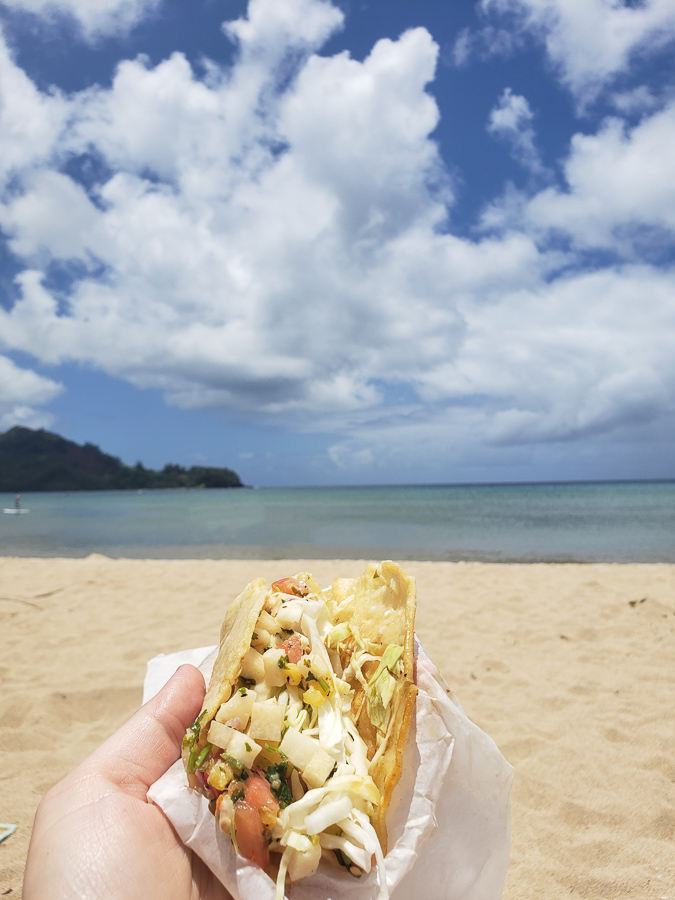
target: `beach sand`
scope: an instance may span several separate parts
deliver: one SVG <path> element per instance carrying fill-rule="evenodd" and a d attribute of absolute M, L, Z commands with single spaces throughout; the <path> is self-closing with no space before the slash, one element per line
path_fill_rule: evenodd
<path fill-rule="evenodd" d="M 472 719 L 492 737 L 516 770 L 512 795 L 512 854 L 504 900 L 552 900 L 556 898 L 675 898 L 675 565 L 516 565 L 412 562 L 403 565 L 418 581 L 417 634 Z M 326 585 L 337 575 L 354 576 L 364 569 L 359 561 L 129 561 L 93 556 L 86 559 L 0 559 L 0 820 L 19 824 L 18 832 L 0 845 L 0 896 L 19 897 L 33 814 L 42 795 L 125 720 L 139 704 L 146 661 L 158 653 L 215 643 L 226 605 L 252 577 L 276 578 L 307 569 Z"/>

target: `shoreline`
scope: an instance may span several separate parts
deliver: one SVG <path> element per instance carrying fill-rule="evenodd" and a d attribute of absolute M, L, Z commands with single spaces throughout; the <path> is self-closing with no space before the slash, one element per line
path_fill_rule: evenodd
<path fill-rule="evenodd" d="M 431 562 L 415 560 L 402 563 L 418 584 L 417 634 L 471 718 L 492 737 L 516 771 L 512 799 L 512 853 L 503 900 L 537 900 L 570 894 L 591 899 L 639 896 L 645 900 L 674 896 L 675 770 L 672 761 L 672 736 L 675 730 L 675 565 L 660 563 Z M 3 777 L 2 819 L 19 825 L 18 831 L 0 846 L 0 893 L 20 897 L 22 872 L 35 807 L 46 790 L 97 746 L 139 706 L 146 661 L 158 653 L 215 643 L 227 603 L 255 576 L 273 579 L 307 569 L 322 583 L 363 571 L 362 559 L 114 559 L 94 554 L 84 558 L 0 557 L 0 671 L 3 689 L 0 701 L 0 748 Z M 44 766 L 44 744 L 50 746 L 50 768 Z"/>
<path fill-rule="evenodd" d="M 99 548 L 54 548 L 38 554 L 34 548 L 24 551 L 19 547 L 4 547 L 0 559 L 45 560 L 57 560 L 62 559 L 85 560 L 91 557 L 101 557 L 119 562 L 130 561 L 177 561 L 254 562 L 259 561 L 292 562 L 301 559 L 315 563 L 333 559 L 347 564 L 367 559 L 391 559 L 411 565 L 418 562 L 447 564 L 474 563 L 490 565 L 636 565 L 675 565 L 675 549 L 670 557 L 657 556 L 647 559 L 592 556 L 585 558 L 572 554 L 547 555 L 532 553 L 525 555 L 510 554 L 500 551 L 470 550 L 463 549 L 435 552 L 425 550 L 384 547 L 320 546 L 305 544 L 263 545 L 238 545 L 216 544 L 187 546 L 183 545 L 123 546 Z"/>

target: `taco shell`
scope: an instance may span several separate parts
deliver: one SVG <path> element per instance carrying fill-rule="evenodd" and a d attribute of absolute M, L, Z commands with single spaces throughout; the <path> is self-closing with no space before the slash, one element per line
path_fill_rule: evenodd
<path fill-rule="evenodd" d="M 371 761 L 370 774 L 382 794 L 374 825 L 385 854 L 387 847 L 385 819 L 393 791 L 401 776 L 404 751 L 414 711 L 417 689 L 414 682 L 414 628 L 416 605 L 416 583 L 396 563 L 385 561 L 379 564 L 371 564 L 358 579 L 335 579 L 332 590 L 332 600 L 338 610 L 335 623 L 346 622 L 367 646 L 370 641 L 373 655 L 381 657 L 388 645 L 397 644 L 403 647 L 402 663 L 403 671 L 397 682 L 391 702 L 392 709 L 384 734 L 372 724 L 369 716 L 366 691 L 357 677 L 349 680 L 355 693 L 352 710 L 358 729 L 368 748 L 368 757 Z M 345 668 L 356 647 L 355 636 L 345 642 L 343 664 Z M 361 667 L 366 680 L 376 671 L 378 664 L 372 660 Z"/>
<path fill-rule="evenodd" d="M 307 573 L 295 576 L 310 587 L 312 597 L 325 600 L 332 627 L 343 635 L 333 649 L 339 655 L 340 675 L 353 692 L 350 717 L 367 749 L 368 773 L 379 793 L 379 803 L 373 805 L 371 823 L 384 855 L 387 849 L 386 815 L 394 789 L 401 776 L 404 751 L 413 715 L 417 690 L 414 681 L 414 652 L 415 582 L 396 563 L 387 561 L 369 565 L 360 577 L 352 579 L 336 579 L 331 588 L 322 591 Z M 183 758 L 186 769 L 191 772 L 188 756 L 193 762 L 199 749 L 209 754 L 209 729 L 222 704 L 229 700 L 236 689 L 246 692 L 241 679 L 243 659 L 249 653 L 259 619 L 279 595 L 258 577 L 229 606 L 220 634 L 220 646 L 199 718 L 193 727 L 191 743 L 184 740 Z M 384 702 L 377 693 L 375 681 L 384 683 Z M 189 775 L 190 785 L 199 789 L 194 775 Z"/>

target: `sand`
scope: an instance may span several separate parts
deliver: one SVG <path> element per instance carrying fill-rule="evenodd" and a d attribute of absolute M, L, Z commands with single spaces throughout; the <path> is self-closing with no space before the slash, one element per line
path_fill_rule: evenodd
<path fill-rule="evenodd" d="M 512 856 L 504 894 L 505 900 L 549 900 L 561 898 L 675 898 L 675 565 L 514 565 L 416 562 L 404 565 L 418 579 L 418 634 L 471 718 L 493 737 L 516 771 L 512 796 Z M 0 845 L 0 896 L 19 897 L 33 814 L 42 795 L 126 719 L 139 703 L 146 661 L 158 653 L 215 643 L 225 604 L 255 575 L 272 579 L 307 568 L 324 584 L 337 575 L 358 575 L 364 564 L 354 561 L 128 561 L 94 556 L 84 559 L 0 559 L 0 820 L 19 824 L 18 832 Z"/>

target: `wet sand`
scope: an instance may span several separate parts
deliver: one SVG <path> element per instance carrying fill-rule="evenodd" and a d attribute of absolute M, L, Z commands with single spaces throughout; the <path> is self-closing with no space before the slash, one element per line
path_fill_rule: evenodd
<path fill-rule="evenodd" d="M 471 718 L 493 737 L 515 770 L 512 798 L 512 852 L 504 900 L 551 900 L 558 897 L 675 899 L 675 565 L 488 564 L 408 562 L 403 567 L 418 579 L 418 635 Z M 0 820 L 19 824 L 18 832 L 0 845 L 0 896 L 19 897 L 33 814 L 42 795 L 126 719 L 139 704 L 146 661 L 157 654 L 216 642 L 225 606 L 248 581 L 260 575 L 270 580 L 301 570 L 311 571 L 325 585 L 336 575 L 357 576 L 365 565 L 358 561 L 268 561 L 112 560 L 94 555 L 86 559 L 0 559 Z"/>

